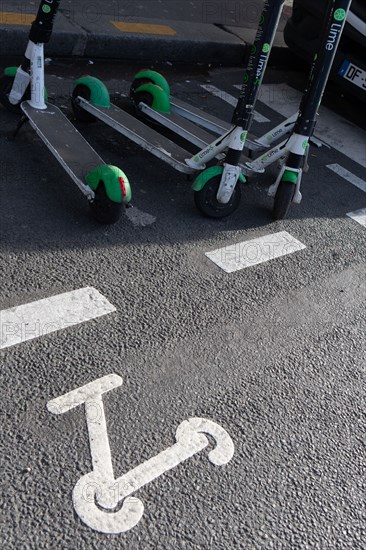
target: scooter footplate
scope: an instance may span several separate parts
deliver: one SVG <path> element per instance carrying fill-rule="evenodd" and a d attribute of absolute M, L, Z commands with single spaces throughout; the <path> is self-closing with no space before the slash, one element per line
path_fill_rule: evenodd
<path fill-rule="evenodd" d="M 47 104 L 47 109 L 43 110 L 34 109 L 28 102 L 23 102 L 21 105 L 22 110 L 38 135 L 74 180 L 76 178 L 84 182 L 84 176 L 93 169 L 105 163 L 97 153 L 77 130 L 62 112 L 62 111 L 53 105 Z"/>
<path fill-rule="evenodd" d="M 189 174 L 197 172 L 185 163 L 185 159 L 191 158 L 192 154 L 145 124 L 133 116 L 112 104 L 109 108 L 103 107 L 97 107 L 91 104 L 82 98 L 77 98 L 83 108 L 123 135 L 127 136 L 129 139 L 176 169 L 181 172 Z"/>
<path fill-rule="evenodd" d="M 188 103 L 178 99 L 174 97 L 171 97 L 171 107 L 173 112 L 176 112 L 185 118 L 189 117 L 189 113 L 193 114 L 197 124 L 205 128 L 207 127 L 207 123 L 209 124 L 211 131 L 212 131 L 219 135 L 223 134 L 232 128 L 230 124 L 210 114 L 205 112 L 200 109 L 195 107 Z"/>
<path fill-rule="evenodd" d="M 169 114 L 158 114 L 159 118 L 157 120 L 170 130 L 200 148 L 204 148 L 214 140 L 214 136 L 193 122 L 174 113 L 174 111 Z M 165 120 L 165 122 L 161 121 Z"/>

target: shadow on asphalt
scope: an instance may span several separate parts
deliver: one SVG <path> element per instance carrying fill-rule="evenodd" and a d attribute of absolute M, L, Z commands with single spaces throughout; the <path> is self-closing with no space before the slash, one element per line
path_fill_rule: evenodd
<path fill-rule="evenodd" d="M 303 179 L 303 203 L 292 207 L 287 221 L 273 223 L 271 211 L 272 201 L 267 196 L 267 188 L 274 180 L 274 173 L 269 171 L 263 176 L 251 179 L 248 185 L 243 185 L 241 206 L 231 217 L 219 221 L 201 217 L 194 205 L 191 184 L 184 175 L 177 172 L 106 127 L 101 131 L 101 124 L 77 126 L 106 162 L 120 166 L 129 177 L 133 192 L 133 204 L 139 210 L 157 219 L 149 226 L 135 226 L 125 215 L 117 225 L 111 227 L 101 226 L 94 222 L 88 210 L 87 202 L 30 127 L 22 129 L 16 141 L 16 147 L 7 138 L 16 125 L 18 117 L 1 109 L 2 124 L 0 134 L 4 155 L 1 161 L 2 184 L 0 190 L 0 202 L 2 209 L 0 225 L 3 251 L 103 247 L 110 245 L 195 242 L 212 238 L 220 233 L 237 232 L 267 228 L 269 233 L 285 227 L 293 220 L 302 220 L 308 218 L 344 218 L 346 213 L 359 208 L 364 194 L 355 188 L 349 194 L 349 186 L 338 185 L 335 192 L 336 178 L 326 169 L 328 150 L 312 148 L 310 158 L 310 172 Z M 355 117 L 352 101 L 330 83 L 325 94 L 324 104 L 351 119 Z M 290 72 L 277 69 L 276 81 L 283 79 L 301 91 L 306 81 L 306 74 L 302 72 Z M 58 60 L 56 73 L 70 77 L 70 65 Z M 73 65 L 71 78 L 80 75 L 86 64 L 84 60 Z M 238 81 L 239 70 L 226 68 L 225 72 L 234 82 Z M 66 113 L 71 113 L 66 95 L 59 100 Z M 207 68 L 197 67 L 197 78 L 207 78 Z M 119 68 L 117 63 L 99 76 L 106 77 Z M 173 78 L 174 70 L 166 66 L 167 77 Z M 184 82 L 187 74 L 179 72 L 179 79 Z M 267 83 L 271 82 L 271 73 L 267 73 Z M 130 72 L 123 63 L 124 75 Z M 188 72 L 192 79 L 192 66 Z M 331 208 L 328 197 L 332 197 Z"/>

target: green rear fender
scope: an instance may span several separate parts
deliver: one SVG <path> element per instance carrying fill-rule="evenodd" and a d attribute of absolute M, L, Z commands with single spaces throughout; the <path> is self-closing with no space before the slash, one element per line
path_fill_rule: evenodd
<path fill-rule="evenodd" d="M 87 174 L 85 177 L 87 183 L 94 192 L 101 182 L 104 184 L 107 196 L 112 202 L 127 204 L 131 201 L 132 195 L 130 184 L 128 179 L 124 172 L 117 167 L 110 165 L 101 165 Z"/>
<path fill-rule="evenodd" d="M 89 100 L 91 104 L 97 107 L 103 107 L 110 108 L 110 98 L 108 90 L 102 81 L 94 77 L 88 75 L 80 78 L 74 81 L 74 86 L 83 85 L 87 87 L 90 91 L 90 98 Z"/>
<path fill-rule="evenodd" d="M 134 78 L 134 81 L 140 79 L 144 81 L 149 80 L 164 90 L 168 97 L 170 97 L 170 88 L 168 83 L 166 79 L 159 73 L 155 71 L 149 69 L 145 69 L 137 73 Z"/>
<path fill-rule="evenodd" d="M 3 71 L 4 76 L 9 76 L 7 77 L 15 78 L 18 67 L 11 66 L 4 69 L 4 73 Z M 47 101 L 48 101 L 48 95 L 47 90 L 45 85 L 44 90 L 44 100 Z"/>
<path fill-rule="evenodd" d="M 171 114 L 169 94 L 168 96 L 163 89 L 157 85 L 151 83 L 147 83 L 140 86 L 135 90 L 136 97 L 138 97 L 137 94 L 145 92 L 152 96 L 153 100 L 151 106 L 154 110 L 160 113 Z"/>
<path fill-rule="evenodd" d="M 192 189 L 195 191 L 201 191 L 208 182 L 209 181 L 217 176 L 221 176 L 224 170 L 224 166 L 213 166 L 206 169 L 199 174 L 195 180 L 192 185 Z M 239 177 L 239 182 L 244 184 L 246 180 L 242 172 Z"/>

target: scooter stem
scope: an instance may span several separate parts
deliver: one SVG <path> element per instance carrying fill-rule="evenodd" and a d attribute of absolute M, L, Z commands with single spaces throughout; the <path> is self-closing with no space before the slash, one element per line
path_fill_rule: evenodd
<path fill-rule="evenodd" d="M 30 65 L 31 87 L 31 99 L 29 103 L 33 109 L 44 110 L 47 108 L 44 98 L 45 78 L 44 73 L 44 43 L 33 44 L 30 40 L 28 48 L 30 51 Z"/>

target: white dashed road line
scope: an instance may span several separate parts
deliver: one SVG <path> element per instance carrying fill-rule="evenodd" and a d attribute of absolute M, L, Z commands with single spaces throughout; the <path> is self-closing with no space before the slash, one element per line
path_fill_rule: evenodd
<path fill-rule="evenodd" d="M 214 96 L 219 98 L 234 107 L 236 107 L 238 99 L 232 95 L 228 93 L 223 91 L 216 87 L 211 85 L 201 85 L 201 87 Z M 257 122 L 262 123 L 269 122 L 269 119 L 259 113 L 256 110 L 254 113 L 254 118 Z"/>
<path fill-rule="evenodd" d="M 344 179 L 352 184 L 356 187 L 364 192 L 366 192 L 366 181 L 363 180 L 346 169 L 338 164 L 330 164 L 326 167 L 331 170 Z"/>
<path fill-rule="evenodd" d="M 0 349 L 2 349 L 70 327 L 116 311 L 115 307 L 93 287 L 88 287 L 41 300 L 0 311 Z"/>
<path fill-rule="evenodd" d="M 255 239 L 231 245 L 206 253 L 207 257 L 227 273 L 231 273 L 245 268 L 250 267 L 305 249 L 307 247 L 285 231 L 272 234 Z"/>
<path fill-rule="evenodd" d="M 351 218 L 361 225 L 366 228 L 366 208 L 364 208 L 353 212 L 347 213 L 347 216 Z"/>

